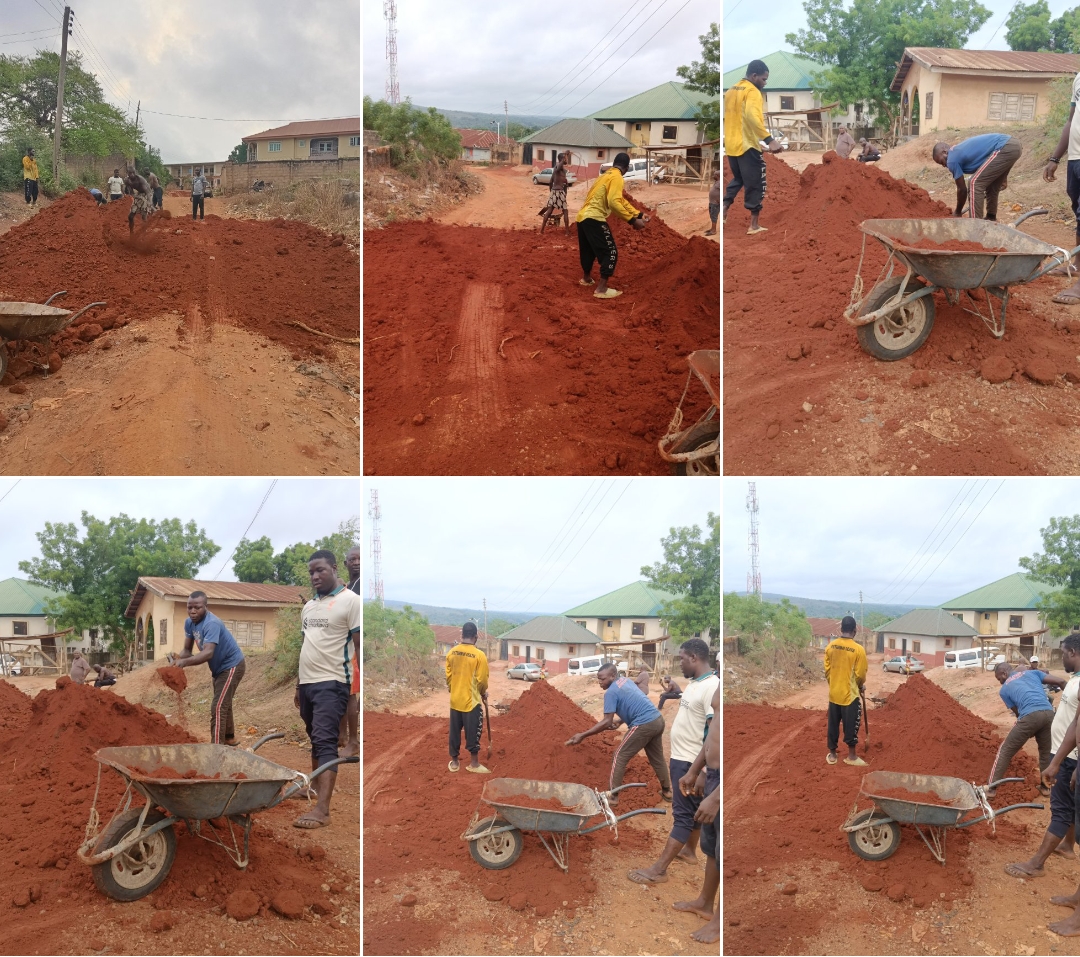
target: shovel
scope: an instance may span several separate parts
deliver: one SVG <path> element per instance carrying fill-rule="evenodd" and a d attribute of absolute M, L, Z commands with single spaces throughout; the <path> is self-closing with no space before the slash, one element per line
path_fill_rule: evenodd
<path fill-rule="evenodd" d="M 863 748 L 864 752 L 867 752 L 869 748 L 869 735 L 868 712 L 866 701 L 864 688 L 860 688 L 860 695 L 862 702 L 863 719 L 865 730 L 865 736 Z"/>
<path fill-rule="evenodd" d="M 486 758 L 490 760 L 491 754 L 491 732 L 490 719 L 488 711 L 488 703 L 486 697 L 482 699 L 484 708 L 485 723 L 487 730 L 488 747 L 487 748 Z"/>

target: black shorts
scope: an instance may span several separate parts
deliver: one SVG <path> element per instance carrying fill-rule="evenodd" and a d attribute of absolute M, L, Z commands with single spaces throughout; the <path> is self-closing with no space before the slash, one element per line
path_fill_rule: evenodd
<path fill-rule="evenodd" d="M 1047 830 L 1056 837 L 1063 838 L 1074 822 L 1075 810 L 1075 802 L 1071 782 L 1071 776 L 1078 763 L 1072 758 L 1064 758 L 1050 794 L 1051 810 L 1051 820 Z"/>
<path fill-rule="evenodd" d="M 672 812 L 674 820 L 670 836 L 684 844 L 688 841 L 692 831 L 700 827 L 693 819 L 702 800 L 701 796 L 684 796 L 678 784 L 679 780 L 690 770 L 691 762 L 681 761 L 673 758 L 668 761 L 673 793 Z"/>
<path fill-rule="evenodd" d="M 1080 236 L 1080 159 L 1067 161 L 1066 184 L 1067 194 L 1070 198 L 1073 212 L 1076 219 L 1076 232 Z"/>
<path fill-rule="evenodd" d="M 350 695 L 349 684 L 335 681 L 325 681 L 298 685 L 300 714 L 311 742 L 315 768 L 337 757 L 340 722 L 346 712 Z"/>
<path fill-rule="evenodd" d="M 700 848 L 705 856 L 717 859 L 717 819 L 710 823 L 701 823 Z M 719 769 L 712 769 L 706 768 L 707 777 L 703 795 L 707 796 L 719 786 L 720 776 Z"/>

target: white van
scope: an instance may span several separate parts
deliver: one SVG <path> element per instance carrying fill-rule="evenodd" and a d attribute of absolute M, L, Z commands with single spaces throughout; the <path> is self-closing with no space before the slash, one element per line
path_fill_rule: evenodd
<path fill-rule="evenodd" d="M 568 659 L 568 674 L 573 675 L 595 675 L 605 661 L 614 661 L 620 675 L 626 675 L 628 671 L 627 662 L 619 655 L 604 656 L 600 655 L 575 657 Z"/>
<path fill-rule="evenodd" d="M 650 164 L 648 160 L 639 158 L 632 158 L 627 171 L 624 175 L 624 181 L 647 181 L 651 165 L 651 169 L 654 182 L 658 182 L 666 176 L 666 168 L 654 161 Z M 606 163 L 600 165 L 600 172 L 610 169 L 612 164 Z"/>
<path fill-rule="evenodd" d="M 948 669 L 971 668 L 983 668 L 986 662 L 990 661 L 998 654 L 999 648 L 990 646 L 984 649 L 976 648 L 946 652 L 944 656 L 944 667 Z"/>

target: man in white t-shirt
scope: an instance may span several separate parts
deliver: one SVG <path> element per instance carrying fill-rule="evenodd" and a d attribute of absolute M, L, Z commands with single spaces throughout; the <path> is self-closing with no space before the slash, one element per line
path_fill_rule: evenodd
<path fill-rule="evenodd" d="M 347 711 L 352 681 L 353 655 L 359 656 L 363 614 L 361 597 L 338 582 L 336 557 L 329 550 L 319 550 L 312 555 L 308 564 L 310 579 L 316 596 L 305 604 L 302 614 L 303 641 L 294 704 L 300 711 L 312 747 L 312 771 L 338 758 L 339 727 Z M 294 822 L 294 827 L 310 829 L 330 824 L 329 807 L 337 776 L 336 766 L 324 772 L 311 783 L 317 795 L 317 804 Z"/>
<path fill-rule="evenodd" d="M 1043 875 L 1043 865 L 1050 855 L 1056 852 L 1068 858 L 1073 857 L 1075 803 L 1071 777 L 1077 766 L 1077 750 L 1073 749 L 1061 762 L 1050 794 L 1051 806 L 1051 819 L 1039 848 L 1030 860 L 1005 865 L 1006 874 L 1020 878 L 1036 877 Z M 1067 730 L 1076 718 L 1080 683 L 1080 635 L 1074 634 L 1063 639 L 1061 649 L 1063 667 L 1071 676 L 1065 685 L 1051 728 L 1051 749 L 1055 756 L 1061 747 Z"/>
<path fill-rule="evenodd" d="M 1080 102 L 1080 72 L 1073 79 L 1068 117 L 1056 146 L 1044 167 L 1043 177 L 1046 182 L 1053 182 L 1061 160 L 1067 157 L 1066 180 L 1066 189 L 1076 221 L 1076 240 L 1074 245 L 1080 245 L 1080 121 L 1074 122 L 1077 103 Z M 1050 271 L 1049 275 L 1077 276 L 1076 281 L 1053 297 L 1055 303 L 1070 305 L 1080 303 L 1080 255 L 1073 257 L 1071 273 L 1068 264 L 1064 263 Z"/>
<path fill-rule="evenodd" d="M 109 201 L 112 202 L 120 199 L 123 195 L 124 179 L 119 176 L 119 168 L 114 168 L 113 176 L 108 179 L 107 183 L 109 191 Z"/>
<path fill-rule="evenodd" d="M 687 780 L 688 773 L 701 751 L 709 723 L 714 718 L 712 700 L 719 679 L 711 664 L 712 655 L 707 643 L 699 638 L 691 638 L 681 645 L 679 655 L 680 664 L 684 678 L 689 679 L 679 699 L 679 709 L 671 728 L 669 770 L 673 788 L 673 825 L 665 847 L 656 862 L 648 867 L 629 871 L 628 877 L 638 884 L 654 884 L 668 881 L 667 868 L 676 857 L 697 864 L 696 846 L 700 837 L 700 824 L 694 820 L 702 799 L 705 782 L 704 771 L 692 782 Z"/>

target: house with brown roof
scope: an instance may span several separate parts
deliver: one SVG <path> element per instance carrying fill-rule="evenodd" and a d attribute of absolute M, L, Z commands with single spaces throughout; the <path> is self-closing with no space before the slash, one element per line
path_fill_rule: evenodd
<path fill-rule="evenodd" d="M 840 636 L 841 619 L 807 617 L 807 621 L 810 625 L 812 633 L 812 647 L 825 648 L 832 639 Z"/>
<path fill-rule="evenodd" d="M 433 654 L 443 659 L 452 648 L 461 642 L 462 629 L 460 625 L 431 625 L 430 627 L 435 636 L 435 649 Z M 490 661 L 497 657 L 498 647 L 498 639 L 485 632 L 482 628 L 478 628 L 477 645 L 485 654 Z"/>
<path fill-rule="evenodd" d="M 318 161 L 361 156 L 362 136 L 362 117 L 294 122 L 242 138 L 242 142 L 247 146 L 247 163 L 288 160 L 295 161 Z"/>
<path fill-rule="evenodd" d="M 125 612 L 125 617 L 136 621 L 136 659 L 141 660 L 162 660 L 167 655 L 183 649 L 187 597 L 196 590 L 206 593 L 208 610 L 220 618 L 246 653 L 273 649 L 278 636 L 277 614 L 280 609 L 291 606 L 302 606 L 310 596 L 310 589 L 297 586 L 153 577 L 140 577 Z"/>
<path fill-rule="evenodd" d="M 1080 69 L 1080 54 L 910 47 L 905 50 L 890 86 L 892 91 L 901 95 L 900 135 L 913 137 L 936 130 L 1036 123 L 1044 119 L 1050 108 L 1050 84 L 1058 77 L 1075 75 Z"/>
<path fill-rule="evenodd" d="M 492 150 L 498 142 L 496 132 L 489 130 L 457 129 L 455 131 L 460 136 L 462 149 L 461 156 L 462 161 L 477 162 L 490 162 L 492 158 Z"/>

